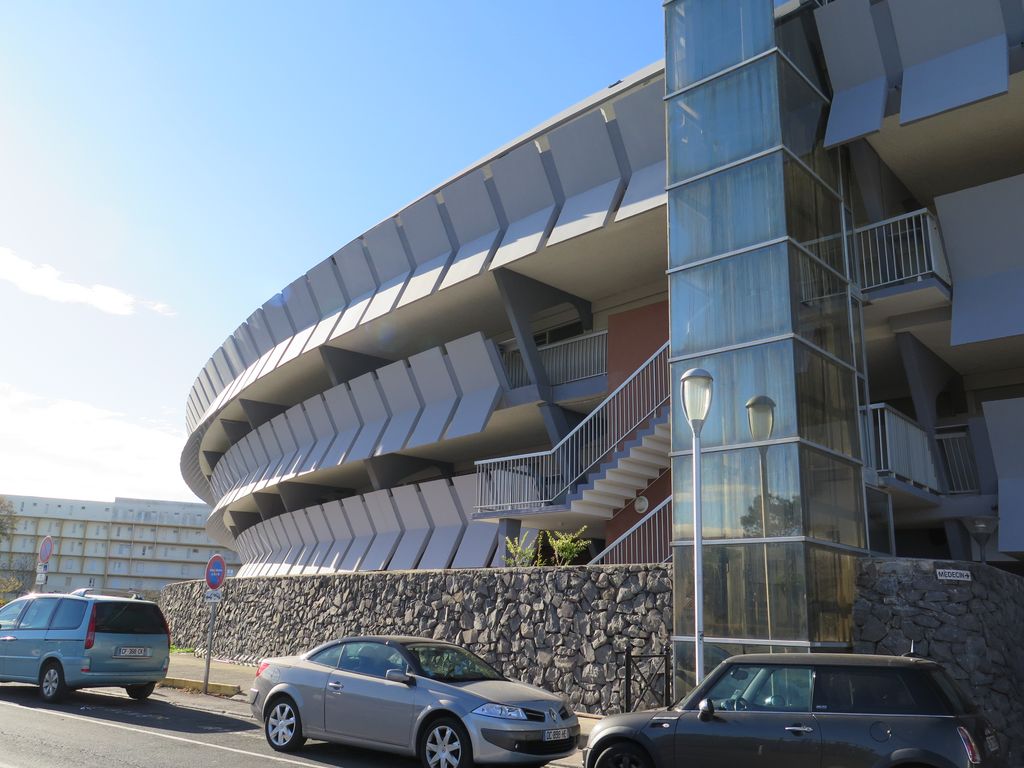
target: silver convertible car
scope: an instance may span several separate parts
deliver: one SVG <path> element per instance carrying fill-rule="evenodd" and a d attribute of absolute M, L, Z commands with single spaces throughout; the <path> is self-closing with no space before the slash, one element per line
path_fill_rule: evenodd
<path fill-rule="evenodd" d="M 263 722 L 267 741 L 274 750 L 289 751 L 300 748 L 308 737 L 418 757 L 425 768 L 470 768 L 479 762 L 537 766 L 575 753 L 580 729 L 577 719 L 560 697 L 530 685 L 507 679 L 480 658 L 457 645 L 416 637 L 358 637 L 329 642 L 299 656 L 268 658 L 261 662 L 248 700 L 255 716 Z"/>

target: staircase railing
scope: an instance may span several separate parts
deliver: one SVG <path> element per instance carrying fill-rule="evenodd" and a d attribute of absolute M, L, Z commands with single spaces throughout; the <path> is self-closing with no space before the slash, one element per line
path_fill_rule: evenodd
<path fill-rule="evenodd" d="M 590 565 L 661 563 L 667 561 L 672 553 L 670 547 L 672 524 L 672 497 L 670 496 L 649 511 L 638 521 L 610 544 L 591 561 Z"/>
<path fill-rule="evenodd" d="M 667 342 L 617 388 L 574 429 L 550 450 L 487 460 L 477 461 L 477 510 L 494 511 L 536 508 L 563 503 L 568 492 L 627 437 L 650 418 L 669 398 L 668 342 Z"/>
<path fill-rule="evenodd" d="M 917 423 L 886 404 L 872 404 L 870 410 L 874 423 L 875 449 L 875 464 L 879 473 L 893 476 L 936 493 L 939 487 L 927 432 Z"/>
<path fill-rule="evenodd" d="M 607 330 L 576 337 L 538 347 L 540 359 L 551 385 L 559 385 L 607 373 Z M 528 385 L 530 381 L 528 373 L 520 351 L 516 348 L 503 351 L 502 355 L 511 388 L 516 388 Z"/>
<path fill-rule="evenodd" d="M 934 275 L 947 284 L 952 283 L 942 244 L 937 221 L 927 208 L 914 212 L 858 228 L 854 232 L 859 247 L 862 287 L 865 291 L 877 288 L 920 280 L 928 276 Z"/>

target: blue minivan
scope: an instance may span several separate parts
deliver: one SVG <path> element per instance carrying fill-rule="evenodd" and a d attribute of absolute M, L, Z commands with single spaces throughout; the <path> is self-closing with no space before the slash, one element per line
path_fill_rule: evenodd
<path fill-rule="evenodd" d="M 30 594 L 0 607 L 0 682 L 25 682 L 39 685 L 42 698 L 48 702 L 58 701 L 71 690 L 90 687 L 124 687 L 131 698 L 145 699 L 152 693 L 157 682 L 166 676 L 169 658 L 169 628 L 157 604 L 145 600 L 90 594 Z"/>

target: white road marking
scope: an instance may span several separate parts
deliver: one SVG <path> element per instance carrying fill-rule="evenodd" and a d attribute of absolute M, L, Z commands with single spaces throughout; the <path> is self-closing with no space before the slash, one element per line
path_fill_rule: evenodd
<path fill-rule="evenodd" d="M 10 702 L 0 701 L 0 705 L 24 710 L 40 714 L 54 716 L 83 721 L 92 724 L 166 739 L 258 758 L 289 764 L 309 767 L 311 763 L 298 761 L 272 755 L 260 753 L 214 744 L 192 739 L 114 723 L 106 722 L 88 717 L 62 712 L 28 707 Z M 10 766 L 0 763 L 0 768 L 17 768 Z"/>

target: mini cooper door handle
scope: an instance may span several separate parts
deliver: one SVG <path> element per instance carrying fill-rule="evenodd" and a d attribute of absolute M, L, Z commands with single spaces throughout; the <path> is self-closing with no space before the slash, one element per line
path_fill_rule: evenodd
<path fill-rule="evenodd" d="M 797 725 L 784 727 L 786 731 L 792 733 L 810 733 L 814 731 L 812 727 Z"/>
<path fill-rule="evenodd" d="M 13 636 L 3 636 L 5 637 L 0 637 L 0 641 L 13 641 L 17 639 Z"/>

